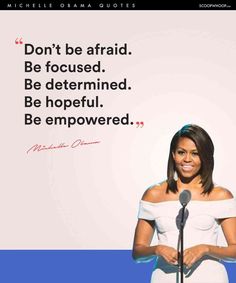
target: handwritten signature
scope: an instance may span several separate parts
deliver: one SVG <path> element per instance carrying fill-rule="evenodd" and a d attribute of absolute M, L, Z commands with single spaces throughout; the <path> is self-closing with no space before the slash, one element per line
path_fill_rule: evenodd
<path fill-rule="evenodd" d="M 35 144 L 29 148 L 26 152 L 27 152 L 27 154 L 34 152 L 38 152 L 51 150 L 68 149 L 74 149 L 82 146 L 98 144 L 102 141 L 93 141 L 87 142 L 81 139 L 78 139 L 73 142 L 69 144 L 67 144 L 64 142 L 60 143 L 57 145 L 52 144 L 48 145 L 40 144 Z"/>

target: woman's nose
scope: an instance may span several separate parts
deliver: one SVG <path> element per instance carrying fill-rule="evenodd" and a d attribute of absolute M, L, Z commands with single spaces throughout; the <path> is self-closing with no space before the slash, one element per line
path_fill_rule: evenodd
<path fill-rule="evenodd" d="M 191 161 L 191 157 L 190 153 L 186 153 L 184 157 L 184 161 L 186 162 L 190 162 Z"/>

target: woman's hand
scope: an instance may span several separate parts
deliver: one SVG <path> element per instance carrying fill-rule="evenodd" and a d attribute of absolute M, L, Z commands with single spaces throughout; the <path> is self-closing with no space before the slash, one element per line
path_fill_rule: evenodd
<path fill-rule="evenodd" d="M 202 257 L 208 253 L 208 246 L 203 244 L 201 244 L 189 248 L 185 250 L 184 249 L 183 260 L 184 264 L 189 268 L 197 261 L 202 258 Z"/>
<path fill-rule="evenodd" d="M 178 254 L 177 250 L 171 247 L 164 245 L 157 245 L 156 248 L 155 252 L 157 256 L 160 256 L 164 258 L 169 264 L 176 265 L 178 264 Z"/>

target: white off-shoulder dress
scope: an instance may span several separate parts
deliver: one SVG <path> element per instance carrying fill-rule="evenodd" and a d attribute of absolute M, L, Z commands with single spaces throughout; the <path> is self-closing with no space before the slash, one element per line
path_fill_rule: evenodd
<path fill-rule="evenodd" d="M 236 217 L 236 200 L 233 198 L 224 200 L 208 201 L 191 200 L 186 207 L 184 233 L 184 249 L 195 245 L 202 244 L 217 245 L 217 240 L 219 229 L 218 219 L 233 217 Z M 179 226 L 181 214 L 180 211 L 182 207 L 178 200 L 160 202 L 156 203 L 141 200 L 140 203 L 138 218 L 155 221 L 155 225 L 159 244 L 167 245 L 178 249 L 179 235 Z M 197 262 L 189 269 L 184 268 L 184 282 L 189 283 L 228 283 L 228 277 L 224 265 L 217 259 L 209 256 L 205 256 Z M 151 283 L 176 283 L 180 282 L 178 266 L 170 265 L 161 257 L 157 257 L 151 279 Z"/>

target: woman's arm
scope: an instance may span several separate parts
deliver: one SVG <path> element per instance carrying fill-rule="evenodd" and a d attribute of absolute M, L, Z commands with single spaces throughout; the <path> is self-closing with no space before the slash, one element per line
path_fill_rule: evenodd
<path fill-rule="evenodd" d="M 223 247 L 211 245 L 203 244 L 197 245 L 193 247 L 189 248 L 184 251 L 184 262 L 189 268 L 198 260 L 205 255 L 209 255 L 213 257 L 227 261 L 236 261 L 236 217 L 229 217 L 231 218 L 219 219 L 219 223 L 220 223 L 226 240 L 228 245 L 227 247 Z M 214 200 L 227 199 L 233 198 L 232 194 L 229 190 L 219 187 L 215 191 Z"/>
<path fill-rule="evenodd" d="M 178 255 L 177 251 L 173 248 L 168 246 L 162 245 L 157 245 L 151 246 L 151 242 L 154 234 L 155 228 L 155 220 L 139 219 L 136 227 L 135 232 L 133 248 L 133 257 L 137 262 L 148 261 L 152 260 L 153 257 L 158 256 L 162 256 L 168 263 L 173 264 L 177 264 L 177 259 Z M 161 186 L 153 186 L 146 190 L 142 198 L 142 200 L 149 202 L 158 203 L 156 202 L 162 201 L 161 194 L 162 196 L 162 191 Z"/>
<path fill-rule="evenodd" d="M 170 264 L 174 264 L 174 265 L 178 263 L 178 255 L 177 250 L 171 247 L 163 245 L 158 245 L 150 246 L 154 232 L 154 221 L 150 221 L 141 219 L 139 219 L 135 230 L 135 233 L 133 249 L 133 258 L 138 262 L 146 262 L 151 260 L 156 256 L 161 256 Z"/>
<path fill-rule="evenodd" d="M 184 251 L 184 265 L 185 263 L 189 269 L 194 263 L 205 255 L 207 255 L 220 259 L 227 261 L 235 261 L 236 259 L 236 217 L 232 217 L 234 218 L 227 218 L 222 220 L 221 223 L 222 229 L 224 233 L 228 245 L 227 247 L 223 247 L 211 245 L 203 244 L 197 245 L 189 248 Z"/>
<path fill-rule="evenodd" d="M 133 254 L 132 252 L 133 258 L 137 261 L 148 261 L 152 259 L 156 254 L 156 246 L 150 246 L 154 232 L 154 221 L 150 221 L 141 219 L 139 219 L 136 227 L 135 232 L 133 248 Z"/>
<path fill-rule="evenodd" d="M 133 249 L 133 258 L 137 261 L 150 261 L 156 254 L 156 246 L 150 246 L 154 234 L 155 228 L 155 224 L 154 220 L 151 220 L 139 219 L 135 230 Z M 150 202 L 157 202 L 160 192 L 160 187 L 158 186 L 152 186 L 145 191 L 142 197 L 142 200 Z"/>
<path fill-rule="evenodd" d="M 225 238 L 227 242 L 228 246 L 226 247 L 213 246 L 209 245 L 207 254 L 217 258 L 229 261 L 233 261 L 236 260 L 236 217 L 231 217 L 233 218 L 228 218 L 221 220 L 221 225 Z"/>
<path fill-rule="evenodd" d="M 220 219 L 219 221 L 221 226 L 226 240 L 228 245 L 229 246 L 225 247 L 213 246 L 209 245 L 208 248 L 207 254 L 217 258 L 229 261 L 233 261 L 236 260 L 236 217 L 231 218 Z M 229 190 L 219 187 L 219 189 L 217 193 L 219 198 L 228 199 L 234 198 L 232 194 Z"/>

